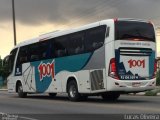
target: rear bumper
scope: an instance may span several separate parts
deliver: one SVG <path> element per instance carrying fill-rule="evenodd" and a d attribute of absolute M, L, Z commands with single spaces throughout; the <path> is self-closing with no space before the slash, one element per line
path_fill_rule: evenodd
<path fill-rule="evenodd" d="M 135 80 L 134 81 L 132 80 L 133 81 L 129 80 L 117 80 L 110 77 L 108 77 L 107 87 L 107 91 L 114 91 L 129 92 L 127 93 L 134 92 L 140 92 L 144 91 L 151 90 L 155 89 L 156 83 L 156 78 L 149 80 L 137 80 L 139 81 Z"/>

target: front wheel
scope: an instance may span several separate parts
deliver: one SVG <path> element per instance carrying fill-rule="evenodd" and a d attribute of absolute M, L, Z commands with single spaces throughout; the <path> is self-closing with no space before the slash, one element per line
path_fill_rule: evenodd
<path fill-rule="evenodd" d="M 116 92 L 106 92 L 108 93 L 104 93 L 100 96 L 102 96 L 103 100 L 110 101 L 115 101 L 120 97 L 120 93 Z"/>
<path fill-rule="evenodd" d="M 21 83 L 18 83 L 18 89 L 17 93 L 18 91 L 18 96 L 21 98 L 25 98 L 27 95 L 27 93 L 23 92 L 23 88 Z"/>
<path fill-rule="evenodd" d="M 78 92 L 77 83 L 74 81 L 70 81 L 68 84 L 68 88 L 67 86 L 68 89 L 67 90 L 69 99 L 72 101 L 79 101 L 80 99 L 80 94 Z"/>

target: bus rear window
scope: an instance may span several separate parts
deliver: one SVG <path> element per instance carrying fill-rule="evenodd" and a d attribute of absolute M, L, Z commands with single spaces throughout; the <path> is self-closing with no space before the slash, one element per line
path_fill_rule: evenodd
<path fill-rule="evenodd" d="M 153 26 L 151 23 L 142 22 L 134 21 L 116 21 L 115 24 L 115 40 L 137 40 L 150 41 L 155 42 L 155 34 Z"/>

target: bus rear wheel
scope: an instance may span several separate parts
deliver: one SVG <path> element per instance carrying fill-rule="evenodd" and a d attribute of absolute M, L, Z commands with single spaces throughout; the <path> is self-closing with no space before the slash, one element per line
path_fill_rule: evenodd
<path fill-rule="evenodd" d="M 17 88 L 18 86 L 18 90 L 17 93 L 18 91 L 18 96 L 21 98 L 25 98 L 27 95 L 27 93 L 23 92 L 23 88 L 21 83 L 19 81 Z"/>
<path fill-rule="evenodd" d="M 102 96 L 103 100 L 110 101 L 115 101 L 120 97 L 120 93 L 116 92 L 106 92 L 108 93 L 104 93 L 100 96 Z"/>
<path fill-rule="evenodd" d="M 67 91 L 69 99 L 69 100 L 74 101 L 79 101 L 81 96 L 78 91 L 77 84 L 75 81 L 70 81 L 67 86 Z"/>

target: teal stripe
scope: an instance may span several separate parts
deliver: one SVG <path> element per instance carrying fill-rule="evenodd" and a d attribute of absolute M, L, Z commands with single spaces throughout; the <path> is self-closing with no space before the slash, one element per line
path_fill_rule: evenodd
<path fill-rule="evenodd" d="M 87 64 L 89 60 L 92 55 L 92 53 L 85 53 L 87 54 L 83 54 L 71 56 L 66 57 L 58 58 L 55 59 L 55 74 L 60 73 L 58 72 L 64 71 L 75 72 L 80 70 Z"/>
<path fill-rule="evenodd" d="M 149 76 L 152 76 L 154 71 L 154 67 L 155 55 L 155 51 L 152 51 L 152 53 L 149 57 Z"/>

